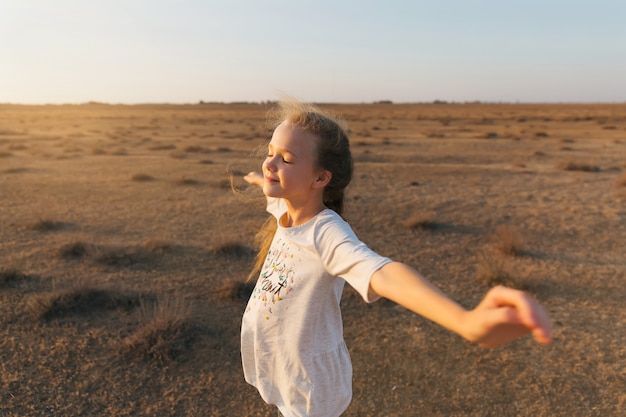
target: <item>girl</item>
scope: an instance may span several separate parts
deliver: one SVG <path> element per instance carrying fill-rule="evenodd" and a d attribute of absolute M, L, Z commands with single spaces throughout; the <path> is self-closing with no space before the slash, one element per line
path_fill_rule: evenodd
<path fill-rule="evenodd" d="M 353 166 L 347 134 L 338 122 L 312 105 L 290 102 L 280 104 L 278 117 L 261 173 L 251 172 L 243 178 L 249 183 L 261 186 L 267 199 L 267 211 L 273 216 L 259 235 L 264 238 L 257 259 L 258 281 L 244 313 L 241 332 L 241 350 L 245 380 L 256 388 L 267 403 L 276 405 L 281 413 L 286 417 L 309 416 L 338 417 L 350 404 L 352 393 L 352 367 L 343 336 L 340 300 L 345 281 L 357 290 L 367 303 L 385 297 L 437 323 L 471 341 L 487 346 L 498 346 L 530 332 L 539 343 L 549 343 L 551 339 L 550 321 L 545 310 L 525 293 L 502 287 L 492 288 L 475 310 L 467 311 L 443 294 L 409 266 L 378 255 L 359 240 L 342 217 L 344 190 L 351 179 Z"/>

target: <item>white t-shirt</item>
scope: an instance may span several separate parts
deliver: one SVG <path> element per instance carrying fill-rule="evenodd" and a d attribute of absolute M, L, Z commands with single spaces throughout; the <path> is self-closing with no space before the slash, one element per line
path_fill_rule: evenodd
<path fill-rule="evenodd" d="M 380 256 L 359 241 L 349 225 L 334 211 L 326 208 L 304 224 L 292 227 L 281 227 L 280 221 L 262 270 L 243 317 L 241 333 L 241 351 L 245 380 L 256 388 L 267 403 L 277 405 L 284 417 L 316 416 L 325 417 L 339 416 L 349 405 L 352 395 L 352 366 L 344 340 L 340 304 L 341 295 L 346 281 L 368 302 L 375 301 L 368 293 L 371 275 L 391 260 Z M 287 211 L 282 199 L 268 198 L 268 211 L 278 219 Z"/>

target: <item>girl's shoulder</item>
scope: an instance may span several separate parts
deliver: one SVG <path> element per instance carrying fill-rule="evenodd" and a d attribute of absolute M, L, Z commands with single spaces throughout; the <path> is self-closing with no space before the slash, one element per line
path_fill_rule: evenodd
<path fill-rule="evenodd" d="M 337 213 L 330 209 L 325 209 L 316 216 L 315 221 L 315 229 L 316 241 L 333 241 L 358 240 L 350 225 Z"/>

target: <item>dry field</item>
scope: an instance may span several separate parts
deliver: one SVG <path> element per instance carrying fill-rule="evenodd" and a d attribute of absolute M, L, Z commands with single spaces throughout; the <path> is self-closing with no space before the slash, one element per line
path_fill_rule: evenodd
<path fill-rule="evenodd" d="M 261 165 L 260 149 L 271 136 L 265 126 L 265 104 L 225 104 L 116 106 L 95 103 L 77 106 L 0 106 L 0 416 L 272 416 L 276 415 L 243 380 L 239 359 L 239 326 L 248 288 L 244 282 L 253 257 L 252 238 L 266 216 L 260 191 L 244 185 L 241 175 Z M 412 265 L 465 306 L 474 306 L 490 286 L 500 283 L 526 289 L 547 306 L 554 320 L 554 343 L 542 347 L 525 338 L 494 351 L 474 346 L 385 300 L 367 306 L 347 287 L 343 302 L 345 333 L 354 365 L 354 399 L 345 416 L 619 416 L 626 410 L 626 105 L 363 104 L 326 107 L 348 120 L 357 170 L 348 194 L 346 216 L 361 239 L 382 254 Z M 233 173 L 238 194 L 230 190 L 227 172 Z"/>

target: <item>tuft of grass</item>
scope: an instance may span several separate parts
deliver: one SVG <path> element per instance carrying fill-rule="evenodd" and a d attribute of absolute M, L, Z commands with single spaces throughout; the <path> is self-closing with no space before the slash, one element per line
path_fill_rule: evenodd
<path fill-rule="evenodd" d="M 209 250 L 211 254 L 219 256 L 234 258 L 244 258 L 256 255 L 254 249 L 235 241 L 224 241 L 210 247 Z"/>
<path fill-rule="evenodd" d="M 248 301 L 255 287 L 255 281 L 240 282 L 242 281 L 228 281 L 218 288 L 216 292 L 217 297 L 220 299 L 232 301 L 242 301 L 245 303 Z"/>
<path fill-rule="evenodd" d="M 504 258 L 500 255 L 491 251 L 484 250 L 476 256 L 476 268 L 475 277 L 478 282 L 489 287 L 501 285 L 524 291 L 530 291 L 533 287 L 531 280 L 526 277 L 521 277 L 514 274 Z"/>
<path fill-rule="evenodd" d="M 190 305 L 180 300 L 163 299 L 149 306 L 142 304 L 138 311 L 139 319 L 139 326 L 127 337 L 120 343 L 120 352 L 123 357 L 153 360 L 160 364 L 164 364 L 182 357 L 191 347 L 200 334 L 199 328 L 194 323 Z"/>
<path fill-rule="evenodd" d="M 585 163 L 573 161 L 567 161 L 560 164 L 558 168 L 568 171 L 572 171 L 593 172 L 600 172 L 600 168 L 595 165 Z"/>
<path fill-rule="evenodd" d="M 158 144 L 160 145 L 155 145 L 148 148 L 150 150 L 154 151 L 171 150 L 175 150 L 176 148 L 176 146 L 172 144 Z"/>
<path fill-rule="evenodd" d="M 153 239 L 146 242 L 142 245 L 142 248 L 152 253 L 163 253 L 171 250 L 175 246 L 170 243 L 166 241 L 157 239 Z"/>
<path fill-rule="evenodd" d="M 477 138 L 488 139 L 495 139 L 499 138 L 499 134 L 496 132 L 487 132 L 485 133 L 477 136 Z"/>
<path fill-rule="evenodd" d="M 7 169 L 2 171 L 2 173 L 11 174 L 15 174 L 26 173 L 31 171 L 31 169 L 26 167 L 15 167 L 17 168 L 13 168 Z"/>
<path fill-rule="evenodd" d="M 521 233 L 517 227 L 509 225 L 498 225 L 491 237 L 493 247 L 503 254 L 515 256 L 523 255 L 526 250 L 526 243 Z"/>
<path fill-rule="evenodd" d="M 410 229 L 435 230 L 441 225 L 435 221 L 435 214 L 432 212 L 419 212 L 412 215 L 402 223 L 404 227 Z"/>
<path fill-rule="evenodd" d="M 616 186 L 621 187 L 626 187 L 626 173 L 625 173 L 620 176 L 620 177 L 616 179 L 615 184 Z"/>
<path fill-rule="evenodd" d="M 176 181 L 175 180 L 175 184 L 183 186 L 196 186 L 201 184 L 202 183 L 198 180 L 190 178 L 182 178 Z"/>
<path fill-rule="evenodd" d="M 98 264 L 115 267 L 128 267 L 141 264 L 147 264 L 154 260 L 154 252 L 143 247 L 133 246 L 109 246 L 107 247 L 99 247 L 92 255 L 94 261 Z"/>
<path fill-rule="evenodd" d="M 89 259 L 98 264 L 107 266 L 118 267 L 127 267 L 146 264 L 153 262 L 158 259 L 158 254 L 159 256 L 172 247 L 169 243 L 158 241 L 151 241 L 143 245 L 136 246 L 132 245 L 127 246 L 121 245 L 100 246 L 79 241 L 64 244 L 59 251 L 60 257 L 66 259 Z"/>
<path fill-rule="evenodd" d="M 48 219 L 41 219 L 30 226 L 31 229 L 36 231 L 43 232 L 47 232 L 58 231 L 66 229 L 73 225 L 70 223 L 64 222 Z"/>
<path fill-rule="evenodd" d="M 0 269 L 0 288 L 4 288 L 13 286 L 26 279 L 30 277 L 26 274 L 25 274 L 19 269 L 15 267 L 4 267 Z"/>
<path fill-rule="evenodd" d="M 131 178 L 132 181 L 142 182 L 146 182 L 153 181 L 156 179 L 152 176 L 147 174 L 141 173 L 137 173 L 139 174 L 134 174 Z"/>
<path fill-rule="evenodd" d="M 34 295 L 28 300 L 26 305 L 29 312 L 39 319 L 50 320 L 64 317 L 72 315 L 84 315 L 102 311 L 118 309 L 120 308 L 129 310 L 140 305 L 142 298 L 140 294 L 133 292 L 95 286 L 90 286 L 82 283 L 78 283 L 70 287 L 52 291 L 47 293 Z"/>
<path fill-rule="evenodd" d="M 199 146 L 187 146 L 184 150 L 184 152 L 191 153 L 210 153 L 211 151 L 212 150 Z"/>
<path fill-rule="evenodd" d="M 59 250 L 59 257 L 66 259 L 78 259 L 86 257 L 91 255 L 98 249 L 95 245 L 83 242 L 84 241 L 78 241 L 76 242 L 71 242 L 63 245 Z"/>

